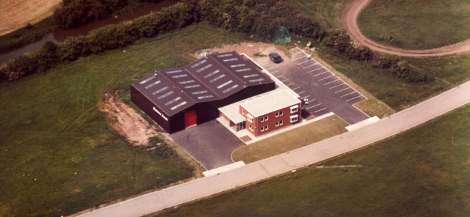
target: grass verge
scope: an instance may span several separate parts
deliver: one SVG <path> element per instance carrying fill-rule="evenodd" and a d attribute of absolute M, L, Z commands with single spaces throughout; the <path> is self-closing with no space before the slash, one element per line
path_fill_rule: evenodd
<path fill-rule="evenodd" d="M 317 168 L 313 166 L 285 174 L 262 182 L 185 205 L 163 211 L 149 216 L 163 216 L 167 217 L 178 216 L 336 216 L 466 216 L 470 211 L 470 177 L 468 173 L 470 169 L 470 132 L 468 128 L 468 120 L 470 120 L 470 104 L 403 133 L 353 152 L 315 164 L 328 166 L 357 165 L 360 167 L 331 167 Z"/>
<path fill-rule="evenodd" d="M 408 49 L 424 49 L 435 48 L 460 42 L 465 40 L 470 39 L 470 26 L 468 25 L 470 18 L 468 15 L 470 12 L 470 2 L 465 0 L 450 0 L 446 1 L 436 0 L 391 1 L 387 0 L 373 0 L 359 15 L 358 20 L 358 24 L 363 34 L 369 38 L 381 44 Z"/>
<path fill-rule="evenodd" d="M 19 81 L 0 85 L 0 115 L 2 119 L 0 126 L 0 190 L 0 216 L 56 216 L 67 215 L 156 188 L 161 188 L 170 184 L 193 176 L 193 170 L 186 161 L 178 157 L 162 159 L 141 148 L 130 147 L 127 141 L 112 131 L 98 107 L 104 92 L 115 93 L 126 103 L 130 103 L 129 87 L 132 82 L 156 70 L 183 66 L 196 59 L 191 55 L 196 49 L 213 47 L 227 43 L 237 43 L 243 40 L 242 36 L 203 24 L 198 24 L 187 28 L 150 39 L 141 40 L 126 48 L 107 52 L 101 55 L 93 55 L 69 64 L 63 64 L 45 73 L 38 73 L 27 77 Z"/>
<path fill-rule="evenodd" d="M 389 116 L 394 113 L 395 113 L 392 109 L 382 102 L 377 100 L 373 100 L 369 99 L 356 104 L 353 106 L 362 111 L 371 117 L 376 116 L 382 119 L 383 118 Z"/>
<path fill-rule="evenodd" d="M 255 143 L 238 148 L 232 153 L 232 157 L 235 162 L 242 161 L 245 163 L 250 163 L 273 156 L 311 144 L 325 139 L 348 131 L 344 128 L 349 125 L 336 115 L 334 115 L 294 129 L 268 138 Z"/>

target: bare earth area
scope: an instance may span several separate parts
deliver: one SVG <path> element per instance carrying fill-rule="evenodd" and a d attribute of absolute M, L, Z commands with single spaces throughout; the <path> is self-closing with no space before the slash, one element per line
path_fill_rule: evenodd
<path fill-rule="evenodd" d="M 108 94 L 106 100 L 101 104 L 99 108 L 101 112 L 106 113 L 108 121 L 115 131 L 127 138 L 129 142 L 135 146 L 140 145 L 147 145 L 148 138 L 157 135 L 155 127 L 151 125 L 131 108 L 127 105 L 121 102 L 119 99 Z"/>
<path fill-rule="evenodd" d="M 387 46 L 379 44 L 369 39 L 362 34 L 358 26 L 357 21 L 359 13 L 373 0 L 355 0 L 345 8 L 341 20 L 341 22 L 344 28 L 350 33 L 351 39 L 364 45 L 375 51 L 394 55 L 412 57 L 435 57 L 468 53 L 470 53 L 470 40 L 465 41 L 451 45 L 437 48 L 421 50 L 409 50 Z"/>
<path fill-rule="evenodd" d="M 47 17 L 52 15 L 53 11 L 61 2 L 61 0 L 0 0 L 0 35 L 3 35 L 23 27 L 29 23 L 33 24 Z"/>
<path fill-rule="evenodd" d="M 196 58 L 201 58 L 208 54 L 215 52 L 219 53 L 235 51 L 239 53 L 244 53 L 252 58 L 254 58 L 254 54 L 257 53 L 261 53 L 267 56 L 269 53 L 274 52 L 282 52 L 283 50 L 287 51 L 288 50 L 280 46 L 278 47 L 272 44 L 262 43 L 261 42 L 257 43 L 249 43 L 243 42 L 245 43 L 238 44 L 224 45 L 223 47 L 217 48 L 206 49 L 202 50 L 198 50 L 195 54 Z"/>

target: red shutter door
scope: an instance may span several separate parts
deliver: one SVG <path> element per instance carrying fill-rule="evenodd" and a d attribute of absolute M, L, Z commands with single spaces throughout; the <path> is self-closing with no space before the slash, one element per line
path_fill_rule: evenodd
<path fill-rule="evenodd" d="M 197 124 L 197 115 L 195 110 L 193 111 L 192 111 L 185 113 L 185 128 L 192 126 Z"/>

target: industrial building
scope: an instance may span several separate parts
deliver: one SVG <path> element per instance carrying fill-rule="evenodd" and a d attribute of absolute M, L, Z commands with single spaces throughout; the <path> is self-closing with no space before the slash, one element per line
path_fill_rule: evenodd
<path fill-rule="evenodd" d="M 184 129 L 191 126 L 213 120 L 219 117 L 219 108 L 259 94 L 274 90 L 276 84 L 267 75 L 263 73 L 259 67 L 246 57 L 235 52 L 229 52 L 227 53 L 211 54 L 193 63 L 181 68 L 157 71 L 131 84 L 131 101 L 143 111 L 168 133 L 173 133 Z"/>

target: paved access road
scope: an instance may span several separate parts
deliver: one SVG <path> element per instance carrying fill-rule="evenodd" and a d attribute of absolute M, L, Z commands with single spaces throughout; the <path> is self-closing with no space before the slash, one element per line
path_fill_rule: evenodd
<path fill-rule="evenodd" d="M 194 126 L 170 135 L 171 138 L 182 148 L 207 169 L 210 170 L 233 163 L 231 156 L 232 152 L 237 148 L 245 145 L 241 140 L 220 123 L 216 119 L 208 122 Z"/>
<path fill-rule="evenodd" d="M 321 161 L 338 155 L 352 151 L 406 130 L 466 104 L 470 102 L 470 81 L 457 87 L 410 108 L 383 119 L 371 125 L 354 131 L 348 132 L 314 144 L 244 166 L 234 170 L 214 176 L 199 179 L 154 192 L 115 204 L 81 215 L 85 216 L 102 217 L 106 216 L 115 217 L 121 216 L 125 217 L 140 216 L 154 212 L 190 201 L 254 182 L 301 167 Z"/>

